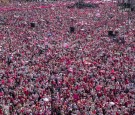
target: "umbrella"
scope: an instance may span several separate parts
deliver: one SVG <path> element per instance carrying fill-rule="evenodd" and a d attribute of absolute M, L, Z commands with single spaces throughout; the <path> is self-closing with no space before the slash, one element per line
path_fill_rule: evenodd
<path fill-rule="evenodd" d="M 50 100 L 47 98 L 43 98 L 43 102 L 44 101 L 48 102 Z"/>
<path fill-rule="evenodd" d="M 112 106 L 116 104 L 113 102 L 109 102 L 109 104 Z"/>

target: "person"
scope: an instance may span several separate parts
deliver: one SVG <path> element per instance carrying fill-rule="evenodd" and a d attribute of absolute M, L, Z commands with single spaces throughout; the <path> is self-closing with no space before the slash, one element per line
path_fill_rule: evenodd
<path fill-rule="evenodd" d="M 0 115 L 3 115 L 3 110 L 1 104 L 0 107 Z"/>

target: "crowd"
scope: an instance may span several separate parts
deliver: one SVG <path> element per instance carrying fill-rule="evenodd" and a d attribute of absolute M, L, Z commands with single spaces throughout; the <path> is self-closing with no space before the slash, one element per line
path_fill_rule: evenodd
<path fill-rule="evenodd" d="M 49 5 L 47 4 L 31 3 L 19 4 L 15 3 L 10 5 L 6 10 L 1 10 L 0 15 L 2 24 L 0 26 L 0 115 L 4 114 L 9 115 L 51 115 L 52 111 L 54 115 L 134 115 L 135 111 L 135 46 L 134 42 L 135 38 L 135 22 L 134 18 L 135 16 L 134 12 L 119 11 L 119 10 L 115 2 L 100 2 L 98 8 L 90 9 L 89 8 L 81 9 L 74 8 L 69 9 L 66 7 L 66 3 L 59 3 L 61 2 Z M 108 35 L 108 31 L 116 31 L 117 36 L 109 37 Z M 75 31 L 71 34 L 70 27 L 74 27 Z M 33 22 L 35 27 L 30 27 Z M 10 6 L 13 10 L 8 10 Z M 18 8 L 21 10 L 14 10 Z"/>

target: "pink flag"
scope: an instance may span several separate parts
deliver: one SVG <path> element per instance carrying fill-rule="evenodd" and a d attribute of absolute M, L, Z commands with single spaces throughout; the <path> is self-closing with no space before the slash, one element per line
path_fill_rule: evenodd
<path fill-rule="evenodd" d="M 103 86 L 99 85 L 97 87 L 96 85 L 96 90 L 99 91 L 103 88 L 101 87 Z"/>
<path fill-rule="evenodd" d="M 3 92 L 0 92 L 0 97 L 1 97 L 5 94 Z"/>

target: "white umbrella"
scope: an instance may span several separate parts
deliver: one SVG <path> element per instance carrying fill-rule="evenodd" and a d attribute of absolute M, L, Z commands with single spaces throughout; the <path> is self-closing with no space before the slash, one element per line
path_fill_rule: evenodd
<path fill-rule="evenodd" d="M 50 100 L 47 98 L 43 98 L 43 102 L 44 101 L 48 102 Z"/>
<path fill-rule="evenodd" d="M 109 104 L 112 106 L 116 104 L 113 102 L 109 102 Z"/>

